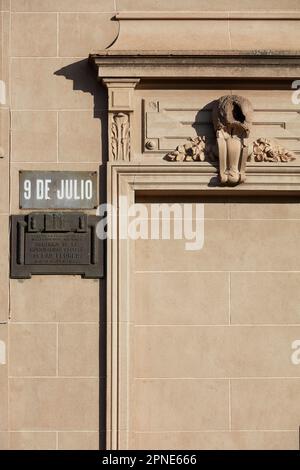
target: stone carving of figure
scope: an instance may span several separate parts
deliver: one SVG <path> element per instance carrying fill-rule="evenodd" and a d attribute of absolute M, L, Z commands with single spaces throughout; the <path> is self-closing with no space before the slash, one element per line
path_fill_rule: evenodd
<path fill-rule="evenodd" d="M 213 123 L 216 135 L 219 157 L 219 169 L 220 179 L 222 184 L 237 184 L 245 180 L 245 169 L 248 156 L 248 139 L 252 121 L 253 109 L 249 100 L 244 97 L 236 95 L 226 95 L 219 98 L 216 102 L 213 109 Z"/>

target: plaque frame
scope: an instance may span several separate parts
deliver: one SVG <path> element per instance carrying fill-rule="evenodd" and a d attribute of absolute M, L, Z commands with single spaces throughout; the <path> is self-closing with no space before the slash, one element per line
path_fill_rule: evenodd
<path fill-rule="evenodd" d="M 11 215 L 10 220 L 10 278 L 15 279 L 30 279 L 32 275 L 80 275 L 84 278 L 93 278 L 98 279 L 104 277 L 104 242 L 96 236 L 96 224 L 100 221 L 99 217 L 79 212 L 33 212 L 25 215 Z M 33 255 L 28 253 L 28 249 L 35 243 L 37 247 L 39 241 L 46 244 L 46 248 L 39 247 L 40 254 L 36 254 L 38 262 L 28 263 L 28 259 L 32 259 Z M 71 255 L 70 239 L 75 247 L 75 255 L 77 247 L 79 261 L 69 262 L 63 258 Z M 47 257 L 47 244 L 52 239 L 55 246 L 48 248 L 49 262 L 42 263 L 43 258 Z M 64 262 L 55 261 L 55 257 L 62 258 Z M 76 236 L 79 236 L 78 241 L 80 242 L 76 247 Z M 81 251 L 84 244 L 86 244 L 85 251 Z M 88 263 L 81 261 L 89 259 Z"/>

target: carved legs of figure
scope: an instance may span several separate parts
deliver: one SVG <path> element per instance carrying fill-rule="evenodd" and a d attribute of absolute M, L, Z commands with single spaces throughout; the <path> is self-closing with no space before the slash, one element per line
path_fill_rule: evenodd
<path fill-rule="evenodd" d="M 231 184 L 236 184 L 245 180 L 245 169 L 248 156 L 248 149 L 247 147 L 240 138 L 234 135 L 232 136 L 222 130 L 217 132 L 217 139 L 219 158 L 219 170 L 220 180 L 222 184 L 228 183 Z"/>
<path fill-rule="evenodd" d="M 228 179 L 229 183 L 234 184 L 238 183 L 239 179 L 240 179 L 239 166 L 242 146 L 241 141 L 237 136 L 231 136 L 227 139 L 228 165 Z"/>
<path fill-rule="evenodd" d="M 227 168 L 227 148 L 226 139 L 225 135 L 223 131 L 217 131 L 217 142 L 218 146 L 219 162 L 219 173 L 220 179 L 222 184 L 224 184 L 228 181 Z"/>

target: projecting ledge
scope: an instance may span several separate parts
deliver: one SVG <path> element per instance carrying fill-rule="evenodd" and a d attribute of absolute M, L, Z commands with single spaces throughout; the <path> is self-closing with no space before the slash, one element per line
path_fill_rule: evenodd
<path fill-rule="evenodd" d="M 130 51 L 124 50 L 105 50 L 89 54 L 89 62 L 96 68 L 99 79 L 106 78 L 123 78 L 128 77 L 146 79 L 197 79 L 213 77 L 218 78 L 245 78 L 263 79 L 267 78 L 278 79 L 297 79 L 300 75 L 300 51 L 273 51 L 267 50 L 245 51 L 212 51 L 202 52 L 190 50 L 186 51 L 171 51 L 148 50 L 140 51 L 134 50 Z"/>

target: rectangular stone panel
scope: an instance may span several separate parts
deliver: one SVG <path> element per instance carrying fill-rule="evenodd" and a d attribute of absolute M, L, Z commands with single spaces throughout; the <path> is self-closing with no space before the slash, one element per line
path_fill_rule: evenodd
<path fill-rule="evenodd" d="M 77 111 L 68 110 L 68 111 L 59 111 L 59 129 L 58 152 L 58 158 L 60 162 L 95 162 L 100 163 L 102 159 L 101 150 L 101 140 L 102 136 L 101 125 L 103 120 L 106 119 L 106 113 L 100 111 L 95 114 L 94 110 L 86 111 Z"/>
<path fill-rule="evenodd" d="M 0 309 L 0 321 L 6 322 L 8 318 L 9 314 L 9 267 L 8 263 L 9 261 L 8 257 L 9 247 L 9 219 L 8 215 L 1 215 L 0 218 L 0 296 L 1 300 Z"/>
<path fill-rule="evenodd" d="M 0 431 L 0 451 L 7 450 L 9 449 L 9 434 L 8 432 L 4 432 Z"/>
<path fill-rule="evenodd" d="M 230 307 L 231 322 L 238 324 L 300 324 L 300 292 L 299 288 L 300 282 L 300 273 L 296 272 L 260 272 L 244 273 L 230 273 L 231 296 Z"/>
<path fill-rule="evenodd" d="M 184 11 L 197 11 L 197 12 L 237 10 L 264 10 L 266 11 L 270 9 L 275 10 L 282 10 L 283 8 L 282 4 L 276 0 L 266 0 L 263 4 L 258 0 L 245 0 L 237 4 L 236 0 L 216 0 L 212 2 L 209 0 L 187 0 L 183 5 L 181 0 L 173 0 L 168 3 L 168 10 L 182 11 L 184 5 Z M 162 2 L 155 0 L 140 0 L 139 5 L 139 11 L 145 11 L 166 10 L 166 5 Z M 117 9 L 123 11 L 137 11 L 136 0 L 117 0 Z M 287 0 L 284 5 L 284 9 L 289 10 L 297 9 L 298 5 L 297 0 Z"/>
<path fill-rule="evenodd" d="M 17 57 L 42 56 L 44 57 L 57 55 L 57 33 L 58 35 L 57 15 L 53 13 L 12 13 L 11 18 L 11 55 Z"/>
<path fill-rule="evenodd" d="M 60 430 L 67 431 L 72 430 L 97 431 L 99 423 L 98 415 L 99 393 L 99 384 L 97 379 L 49 378 L 14 378 L 10 380 L 10 406 L 11 428 L 14 431 L 20 430 L 43 431 Z"/>
<path fill-rule="evenodd" d="M 230 218 L 230 199 L 225 196 L 216 196 L 218 195 L 206 196 L 199 194 L 196 196 L 162 196 L 157 197 L 137 194 L 135 200 L 136 203 L 141 203 L 146 206 L 149 220 L 157 219 L 157 216 L 162 219 L 164 217 L 163 206 L 167 204 L 170 209 L 171 219 L 172 220 L 178 217 L 175 208 L 179 206 L 182 214 L 184 214 L 187 206 L 191 204 L 191 214 L 192 218 L 196 219 L 200 212 L 199 207 L 203 207 L 201 214 L 201 218 L 210 219 L 225 220 Z M 174 208 L 174 212 L 171 212 L 172 207 Z"/>
<path fill-rule="evenodd" d="M 1 6 L 1 10 L 4 11 L 9 11 L 10 9 L 10 0 L 2 0 Z"/>
<path fill-rule="evenodd" d="M 286 50 L 293 51 L 297 50 L 297 45 L 299 44 L 300 34 L 299 21 L 295 20 L 282 20 L 264 21 L 263 24 L 264 33 L 262 36 L 262 21 L 250 19 L 252 20 L 234 21 L 230 21 L 229 26 L 231 41 L 231 46 L 233 50 L 249 50 L 249 46 L 254 50 L 261 50 L 261 49 L 282 51 Z M 297 6 L 298 11 L 299 6 Z"/>
<path fill-rule="evenodd" d="M 299 270 L 300 262 L 300 256 L 298 248 L 300 224 L 300 220 L 234 220 L 226 221 L 204 220 L 204 245 L 201 250 L 193 251 L 187 251 L 185 246 L 186 240 L 136 240 L 136 270 L 141 271 L 187 271 L 191 270 L 208 271 L 274 271 L 284 271 Z"/>
<path fill-rule="evenodd" d="M 2 35 L 1 39 L 2 43 L 2 49 L 1 54 L 2 58 L 1 69 L 1 78 L 4 82 L 5 86 L 5 98 L 4 103 L 0 103 L 0 107 L 7 107 L 6 111 L 9 116 L 9 112 L 8 108 L 10 104 L 10 87 L 11 89 L 10 80 L 10 46 L 11 34 L 10 29 L 11 25 L 10 16 L 9 6 L 4 4 L 5 10 L 1 15 L 1 19 L 2 23 L 1 25 Z M 5 138 L 6 144 L 8 139 L 7 138 L 8 136 Z"/>
<path fill-rule="evenodd" d="M 112 20 L 113 13 L 79 13 L 59 13 L 59 55 L 65 57 L 87 57 L 91 51 L 104 49 L 110 45 L 118 37 L 119 26 L 117 22 Z"/>
<path fill-rule="evenodd" d="M 9 211 L 9 109 L 0 109 L 0 138 L 1 146 L 2 158 L 0 158 L 0 174 L 2 175 L 0 189 L 0 213 L 7 214 Z M 0 73 L 1 75 L 1 68 Z"/>
<path fill-rule="evenodd" d="M 7 367 L 8 359 L 8 352 L 7 329 L 7 324 L 0 324 L 0 389 L 1 393 L 0 406 L 0 431 L 8 431 L 8 365 Z M 4 435 L 1 437 L 6 441 L 6 436 Z"/>
<path fill-rule="evenodd" d="M 136 325 L 193 324 L 227 324 L 229 320 L 229 275 L 226 273 L 151 273 L 146 272 L 144 273 L 136 273 L 134 280 L 135 299 L 134 310 L 132 314 L 132 320 Z"/>
<path fill-rule="evenodd" d="M 99 324 L 95 323 L 96 324 L 63 324 L 59 326 L 58 333 L 58 354 L 59 358 L 58 369 L 58 374 L 62 376 L 99 376 Z"/>
<path fill-rule="evenodd" d="M 57 372 L 57 329 L 56 325 L 50 324 L 10 324 L 9 330 L 10 344 L 10 376 L 55 376 Z"/>
<path fill-rule="evenodd" d="M 99 433 L 95 432 L 58 432 L 58 450 L 99 450 Z"/>
<path fill-rule="evenodd" d="M 230 39 L 228 29 L 228 20 L 227 15 L 216 22 L 215 19 L 207 18 L 203 21 L 198 18 L 194 18 L 193 24 L 186 18 L 177 18 L 171 17 L 166 21 L 148 18 L 146 23 L 138 19 L 134 21 L 124 21 L 120 29 L 120 34 L 116 48 L 128 50 L 136 50 L 137 46 L 137 36 L 139 39 L 139 50 L 165 51 L 172 50 L 179 50 L 184 51 L 191 50 L 213 50 L 222 51 L 230 48 Z M 188 34 L 192 26 L 193 30 L 193 35 Z M 173 69 L 177 71 L 177 66 Z"/>
<path fill-rule="evenodd" d="M 297 196 L 285 197 L 272 196 L 263 199 L 264 203 L 259 202 L 259 198 L 253 197 L 250 201 L 246 201 L 241 198 L 240 199 L 236 198 L 236 202 L 230 202 L 230 219 L 236 219 L 300 219 L 300 203 Z"/>
<path fill-rule="evenodd" d="M 288 327 L 280 326 L 276 327 L 246 326 L 197 326 L 140 326 L 132 329 L 134 349 L 133 356 L 133 374 L 137 377 L 161 378 L 165 377 L 174 378 L 208 377 L 212 378 L 249 377 L 300 377 L 300 366 L 292 363 L 292 355 L 294 351 L 291 344 L 300 338 L 300 327 Z"/>
<path fill-rule="evenodd" d="M 256 432 L 255 431 L 233 432 L 215 432 L 180 432 L 130 433 L 130 448 L 138 450 L 169 449 L 176 450 L 192 449 L 207 450 L 298 450 L 299 446 L 299 436 L 297 431 L 293 432 L 266 432 L 262 431 Z"/>
<path fill-rule="evenodd" d="M 99 296 L 99 280 L 84 280 L 84 290 L 82 287 L 82 279 L 78 276 L 67 276 L 63 278 L 63 284 L 61 276 L 35 276 L 30 280 L 25 281 L 15 280 L 11 280 L 11 318 L 13 322 L 95 322 L 99 321 L 99 305 L 96 300 Z"/>
<path fill-rule="evenodd" d="M 12 161 L 29 162 L 45 161 L 50 162 L 57 162 L 57 111 L 40 111 L 12 111 L 11 149 Z"/>
<path fill-rule="evenodd" d="M 99 3 L 99 0 L 84 0 L 84 2 L 81 0 L 11 0 L 11 11 L 51 11 L 55 12 L 60 11 L 68 11 L 72 12 L 89 11 L 95 12 L 102 11 L 114 11 L 114 0 L 101 0 Z"/>
<path fill-rule="evenodd" d="M 44 58 L 13 58 L 11 62 L 11 79 L 13 91 L 12 96 L 12 108 L 18 110 L 31 109 L 29 110 L 77 109 L 93 109 L 95 105 L 94 99 L 94 95 L 97 96 L 97 107 L 106 109 L 106 100 L 101 102 L 102 98 L 101 93 L 99 96 L 99 85 L 95 79 L 94 75 L 87 63 L 87 59 L 72 59 Z M 80 83 L 84 82 L 84 88 L 86 92 L 82 92 Z"/>
<path fill-rule="evenodd" d="M 245 430 L 290 430 L 298 432 L 300 419 L 300 404 L 299 400 L 300 386 L 300 379 L 277 379 L 231 380 L 231 387 L 232 429 Z"/>
<path fill-rule="evenodd" d="M 203 380 L 191 379 L 187 381 L 178 379 L 174 380 L 161 379 L 159 380 L 147 379 L 134 380 L 132 391 L 131 413 L 132 415 L 132 431 L 143 432 L 179 431 L 218 430 L 228 429 L 229 424 L 228 407 L 228 402 L 229 398 L 228 393 L 228 381 L 224 380 Z"/>
<path fill-rule="evenodd" d="M 56 432 L 31 432 L 22 431 L 18 432 L 9 432 L 9 446 L 10 450 L 56 450 Z"/>

